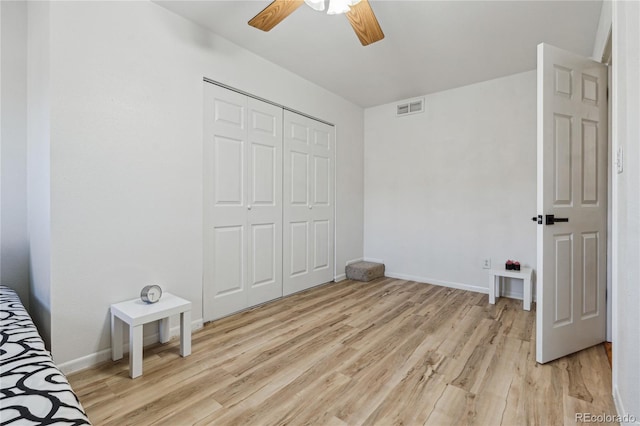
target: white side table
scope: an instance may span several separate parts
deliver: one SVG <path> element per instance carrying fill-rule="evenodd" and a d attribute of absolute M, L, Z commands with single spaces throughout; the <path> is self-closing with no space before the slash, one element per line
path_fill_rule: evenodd
<path fill-rule="evenodd" d="M 494 305 L 496 297 L 500 297 L 500 290 L 501 278 L 504 277 L 523 279 L 523 309 L 529 311 L 531 306 L 532 296 L 532 276 L 533 270 L 530 268 L 522 267 L 520 271 L 514 270 L 507 270 L 503 268 L 489 269 L 489 302 Z"/>
<path fill-rule="evenodd" d="M 130 326 L 129 370 L 131 379 L 142 375 L 142 355 L 143 325 L 153 321 L 160 320 L 160 340 L 163 344 L 169 341 L 169 317 L 180 313 L 180 356 L 185 357 L 191 354 L 191 302 L 169 293 L 164 293 L 158 303 L 148 304 L 139 299 L 112 304 L 110 308 L 111 320 L 112 360 L 120 360 L 123 356 L 123 332 L 124 322 Z"/>

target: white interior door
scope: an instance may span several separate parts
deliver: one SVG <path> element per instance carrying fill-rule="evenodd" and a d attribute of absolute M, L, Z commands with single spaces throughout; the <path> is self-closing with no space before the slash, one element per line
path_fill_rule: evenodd
<path fill-rule="evenodd" d="M 283 294 L 288 295 L 333 280 L 334 238 L 334 127 L 289 111 L 284 111 L 284 218 L 283 257 Z"/>
<path fill-rule="evenodd" d="M 203 312 L 205 321 L 216 319 L 260 303 L 282 296 L 282 110 L 271 105 L 205 82 L 204 113 L 204 255 Z"/>
<path fill-rule="evenodd" d="M 537 167 L 538 183 L 537 203 L 540 222 L 537 231 L 537 293 L 538 297 L 537 318 L 537 362 L 544 363 L 605 341 L 606 330 L 606 247 L 607 179 L 607 71 L 605 65 L 542 43 L 538 48 L 538 163 Z M 548 215 L 554 215 L 556 222 L 547 224 Z"/>

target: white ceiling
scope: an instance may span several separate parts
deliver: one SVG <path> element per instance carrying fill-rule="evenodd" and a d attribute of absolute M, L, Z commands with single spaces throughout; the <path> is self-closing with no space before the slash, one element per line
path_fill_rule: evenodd
<path fill-rule="evenodd" d="M 536 44 L 544 42 L 587 56 L 591 55 L 601 8 L 601 1 L 447 1 L 369 0 L 385 35 L 385 39 L 366 47 L 362 47 L 345 16 L 317 12 L 304 5 L 268 33 L 263 32 L 247 25 L 247 21 L 269 4 L 270 0 L 234 1 L 160 1 L 156 2 L 237 44 L 361 106 L 368 107 L 470 84 L 533 69 L 536 65 Z"/>

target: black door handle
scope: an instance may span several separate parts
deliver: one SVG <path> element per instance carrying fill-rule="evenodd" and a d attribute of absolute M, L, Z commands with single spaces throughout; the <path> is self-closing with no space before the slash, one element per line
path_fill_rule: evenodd
<path fill-rule="evenodd" d="M 545 216 L 545 224 L 548 225 L 552 225 L 557 222 L 569 222 L 569 218 L 556 218 L 553 214 L 549 215 L 550 214 L 546 215 Z"/>

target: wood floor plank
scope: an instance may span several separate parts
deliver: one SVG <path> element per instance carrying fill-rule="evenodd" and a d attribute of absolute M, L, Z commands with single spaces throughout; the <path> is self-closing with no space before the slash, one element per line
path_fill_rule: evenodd
<path fill-rule="evenodd" d="M 521 425 L 528 424 L 525 414 L 525 409 L 526 399 L 523 390 L 528 387 L 526 380 L 526 372 L 530 361 L 529 356 L 529 346 L 527 342 L 523 341 L 518 354 L 514 354 L 514 358 L 511 361 L 511 368 L 504 369 L 506 374 L 512 374 L 512 379 L 506 397 L 506 403 L 501 423 L 507 425 Z"/>
<path fill-rule="evenodd" d="M 187 404 L 174 411 L 171 415 L 164 417 L 153 423 L 150 425 L 157 426 L 193 425 L 197 423 L 207 416 L 215 416 L 223 406 L 213 399 L 209 394 L 204 397 L 199 397 L 194 401 Z"/>
<path fill-rule="evenodd" d="M 447 385 L 437 399 L 434 408 L 427 419 L 424 425 L 457 425 L 464 424 L 461 420 L 465 415 L 467 400 L 472 395 L 462 389 L 451 385 Z"/>
<path fill-rule="evenodd" d="M 295 404 L 289 405 L 287 413 L 274 424 L 283 425 L 322 425 L 336 421 L 336 419 L 345 424 L 343 420 L 337 418 L 328 407 L 332 407 L 345 395 L 345 391 L 352 380 L 352 379 L 338 372 L 332 372 L 315 385 L 309 393 L 313 398 L 300 398 Z"/>
<path fill-rule="evenodd" d="M 437 365 L 441 359 L 441 355 L 431 352 L 421 358 L 420 362 L 413 366 L 402 379 L 367 418 L 363 424 L 369 425 L 384 424 L 402 424 L 407 425 L 424 423 L 427 419 L 423 414 L 432 411 L 437 395 L 441 395 L 446 385 L 444 378 L 435 372 Z"/>
<path fill-rule="evenodd" d="M 132 381 L 128 376 L 128 357 L 70 375 L 69 379 L 94 424 L 105 425 L 371 425 L 536 425 L 575 424 L 576 412 L 616 414 L 611 395 L 611 368 L 601 345 L 543 365 L 535 363 L 535 311 L 522 311 L 522 301 L 502 298 L 490 306 L 486 295 L 408 281 L 383 278 L 367 283 L 345 281 L 318 287 L 209 323 L 193 334 L 192 355 L 180 358 L 178 339 L 144 348 L 144 375 Z"/>
<path fill-rule="evenodd" d="M 295 350 L 306 343 L 318 337 L 319 334 L 327 330 L 344 321 L 348 317 L 345 315 L 341 315 L 336 318 L 327 318 L 323 321 L 308 323 L 303 327 L 297 328 L 281 336 L 260 350 L 249 353 L 247 357 L 240 356 L 225 364 L 220 365 L 236 376 L 239 376 L 249 371 L 259 368 L 264 363 L 272 360 L 282 354 Z M 350 330 L 354 329 L 345 325 Z"/>
<path fill-rule="evenodd" d="M 297 372 L 301 367 L 297 364 L 304 362 L 310 362 L 309 358 L 304 359 L 303 355 L 296 352 L 291 349 L 263 363 L 258 367 L 248 370 L 235 381 L 228 386 L 214 394 L 214 398 L 227 407 L 234 405 L 243 399 L 256 392 L 261 388 L 268 385 L 275 378 L 285 373 L 287 369 L 296 369 Z M 324 344 L 323 335 L 319 335 L 315 341 L 308 343 L 304 349 L 311 352 L 318 349 Z M 344 325 L 331 332 L 336 336 L 342 336 L 350 330 L 349 326 Z M 324 334 L 330 334 L 326 330 Z"/>
<path fill-rule="evenodd" d="M 441 374 L 447 378 L 448 383 L 452 383 L 456 379 L 462 380 L 461 375 L 466 365 L 470 369 L 475 367 L 468 362 L 470 358 L 479 346 L 485 345 L 493 339 L 497 334 L 498 322 L 487 319 L 481 319 L 478 324 L 466 341 L 455 339 L 447 339 L 440 343 L 438 347 L 438 351 L 446 356 L 444 361 L 438 369 L 438 373 Z M 465 374 L 469 374 L 469 370 Z"/>
<path fill-rule="evenodd" d="M 292 406 L 305 405 L 305 401 L 311 398 L 315 399 L 319 393 L 325 392 L 332 382 L 346 376 L 332 378 L 329 373 L 336 368 L 355 356 L 357 352 L 352 348 L 339 345 L 291 382 L 249 410 L 237 413 L 235 417 L 229 420 L 229 424 L 256 424 L 262 422 L 269 424 L 275 424 L 290 412 Z M 339 383 L 346 383 L 351 379 L 347 378 Z M 291 402 L 293 397 L 296 402 Z"/>
<path fill-rule="evenodd" d="M 345 397 L 337 404 L 336 417 L 350 424 L 359 423 L 366 419 L 385 398 L 391 390 L 402 378 L 411 367 L 408 363 L 409 358 L 425 338 L 425 333 L 418 329 L 411 334 L 402 341 L 393 343 L 394 350 L 387 352 L 386 356 L 382 356 L 378 361 L 367 368 L 359 371 L 352 376 L 354 380 Z"/>

